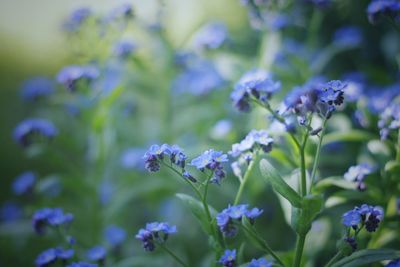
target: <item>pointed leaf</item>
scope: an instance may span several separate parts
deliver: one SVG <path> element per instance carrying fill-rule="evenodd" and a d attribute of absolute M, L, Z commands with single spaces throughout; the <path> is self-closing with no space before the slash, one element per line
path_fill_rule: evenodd
<path fill-rule="evenodd" d="M 400 251 L 397 251 L 389 249 L 367 249 L 361 250 L 356 252 L 349 256 L 344 258 L 332 265 L 332 267 L 355 267 L 368 265 L 372 263 L 381 261 L 385 260 L 389 260 L 393 259 L 400 258 Z"/>

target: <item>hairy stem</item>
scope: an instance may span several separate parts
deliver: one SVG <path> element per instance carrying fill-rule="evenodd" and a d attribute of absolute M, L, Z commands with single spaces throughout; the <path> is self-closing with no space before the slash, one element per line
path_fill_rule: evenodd
<path fill-rule="evenodd" d="M 244 188 L 247 181 L 251 175 L 257 160 L 257 153 L 255 153 L 253 158 L 248 166 L 248 167 L 239 187 L 238 191 L 235 198 L 234 203 L 233 205 L 237 205 L 239 202 L 243 193 Z"/>
<path fill-rule="evenodd" d="M 320 136 L 317 148 L 316 154 L 313 165 L 311 176 L 311 186 L 314 182 L 314 181 L 320 158 L 320 153 L 322 146 L 323 139 L 325 131 L 327 119 L 325 119 L 323 124 L 322 129 L 320 133 Z"/>

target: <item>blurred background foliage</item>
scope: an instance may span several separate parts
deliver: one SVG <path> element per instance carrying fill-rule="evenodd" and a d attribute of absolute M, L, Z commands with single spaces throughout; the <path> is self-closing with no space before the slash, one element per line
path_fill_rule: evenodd
<path fill-rule="evenodd" d="M 0 266 L 31 266 L 34 259 L 42 250 L 55 245 L 55 236 L 36 237 L 31 229 L 30 216 L 37 208 L 59 206 L 76 216 L 70 233 L 78 239 L 82 250 L 104 242 L 103 229 L 110 224 L 119 225 L 127 231 L 128 237 L 121 253 L 112 260 L 120 266 L 175 266 L 171 260 L 158 251 L 153 254 L 145 254 L 133 236 L 147 221 L 167 221 L 178 226 L 180 234 L 171 238 L 169 245 L 194 266 L 206 266 L 211 256 L 207 248 L 208 241 L 201 231 L 195 219 L 174 194 L 189 191 L 181 181 L 165 170 L 156 175 L 146 173 L 142 166 L 141 157 L 148 146 L 154 143 L 178 143 L 192 158 L 209 147 L 227 151 L 251 129 L 267 128 L 268 121 L 264 112 L 256 110 L 251 114 L 240 114 L 233 109 L 229 97 L 233 85 L 245 71 L 255 67 L 269 68 L 283 83 L 282 95 L 294 86 L 303 84 L 313 75 L 324 75 L 332 79 L 340 79 L 344 73 L 358 71 L 365 73 L 372 85 L 385 86 L 398 79 L 399 53 L 400 49 L 399 33 L 386 23 L 371 25 L 365 13 L 369 1 L 355 1 L 337 0 L 328 8 L 320 9 L 302 0 L 297 6 L 299 14 L 296 26 L 279 31 L 259 31 L 251 28 L 246 9 L 236 0 L 202 0 L 132 1 L 135 17 L 123 30 L 117 28 L 109 29 L 104 37 L 88 25 L 79 36 L 69 36 L 62 31 L 62 21 L 77 7 L 88 6 L 97 14 L 105 14 L 123 2 L 113 1 L 55 1 L 1 0 L 0 5 L 0 97 L 1 121 L 0 142 L 0 161 L 2 173 L 0 201 L 3 205 L 11 201 L 23 207 L 23 213 L 13 224 L 3 223 L 0 227 Z M 213 62 L 223 76 L 220 89 L 205 93 L 191 93 L 175 90 L 173 81 L 182 71 L 175 61 L 174 52 L 195 50 L 192 43 L 193 34 L 209 21 L 220 21 L 228 25 L 229 41 L 217 52 L 208 50 L 200 56 Z M 84 64 L 96 62 L 104 72 L 101 96 L 71 94 L 61 87 L 57 88 L 57 93 L 47 101 L 28 103 L 21 100 L 20 89 L 23 81 L 37 75 L 54 78 L 63 66 L 71 64 Z M 266 214 L 259 223 L 261 231 L 272 247 L 282 251 L 292 249 L 295 237 L 285 219 L 285 211 L 276 195 L 261 180 L 252 179 L 245 195 L 246 202 L 257 204 Z M 321 164 L 321 177 L 340 176 L 351 166 L 365 158 L 384 163 L 390 158 L 392 152 L 379 144 L 376 150 L 367 138 L 363 141 L 339 143 L 325 146 Z M 343 230 L 340 225 L 340 214 L 370 196 L 356 192 L 342 193 L 351 201 L 345 205 L 333 205 L 322 214 L 312 231 L 319 233 L 306 249 L 306 256 L 315 259 L 314 266 L 332 254 Z M 24 152 L 12 139 L 12 130 L 23 118 L 36 116 L 50 118 L 61 132 L 48 146 L 36 146 Z M 319 52 L 331 45 L 334 32 L 345 25 L 357 25 L 362 29 L 363 41 L 360 47 L 334 54 L 323 67 L 311 68 Z M 33 196 L 16 198 L 10 190 L 13 179 L 25 170 L 34 170 L 41 179 Z M 211 187 L 210 202 L 218 211 L 232 202 L 238 182 L 231 172 L 221 187 Z M 132 38 L 138 46 L 135 56 L 122 63 L 111 60 L 110 51 L 113 42 L 122 36 Z M 346 131 L 356 126 L 352 119 L 353 112 L 349 109 L 332 119 L 330 130 Z M 288 148 L 282 147 L 271 156 L 282 163 L 282 171 L 289 176 L 293 173 L 293 155 L 287 155 Z M 221 137 L 217 122 L 229 118 L 228 129 Z M 379 139 L 378 131 L 373 125 L 369 130 L 373 140 Z M 283 59 L 278 63 L 276 58 L 268 59 L 270 49 L 273 55 L 283 54 Z M 399 246 L 399 241 L 388 238 L 387 247 Z M 256 256 L 256 251 L 249 246 L 246 253 Z M 123 77 L 115 83 L 114 76 Z M 73 110 L 84 109 L 76 115 Z M 308 154 L 313 156 L 314 146 Z M 254 177 L 261 175 L 255 171 Z"/>

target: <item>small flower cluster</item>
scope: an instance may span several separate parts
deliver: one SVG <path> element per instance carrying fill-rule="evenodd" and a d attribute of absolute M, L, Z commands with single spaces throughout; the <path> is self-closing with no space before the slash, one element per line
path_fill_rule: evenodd
<path fill-rule="evenodd" d="M 230 96 L 232 101 L 234 105 L 239 111 L 246 112 L 250 111 L 251 105 L 250 106 L 251 99 L 262 103 L 267 103 L 271 96 L 281 88 L 281 82 L 272 80 L 271 75 L 267 72 L 261 69 L 257 69 L 248 72 L 244 74 L 241 78 L 236 84 Z"/>
<path fill-rule="evenodd" d="M 44 77 L 35 77 L 24 82 L 22 86 L 21 92 L 21 96 L 23 100 L 28 101 L 35 101 L 41 98 L 51 95 L 54 91 L 54 84 L 51 80 Z"/>
<path fill-rule="evenodd" d="M 257 208 L 248 209 L 249 205 L 245 204 L 239 204 L 241 205 L 230 206 L 221 212 L 217 214 L 216 219 L 217 224 L 224 236 L 229 237 L 234 237 L 237 233 L 237 228 L 234 224 L 234 221 L 241 221 L 244 216 L 253 224 L 256 218 L 260 216 L 264 211 Z"/>
<path fill-rule="evenodd" d="M 113 49 L 113 54 L 118 57 L 123 59 L 128 57 L 136 50 L 137 46 L 133 41 L 127 40 L 121 40 L 114 44 Z"/>
<path fill-rule="evenodd" d="M 36 180 L 36 176 L 33 172 L 29 171 L 28 171 L 21 174 L 17 177 L 15 179 L 12 185 L 13 192 L 17 195 L 21 195 L 28 194 L 32 193 L 34 185 Z"/>
<path fill-rule="evenodd" d="M 97 68 L 96 68 L 92 66 L 85 66 L 71 65 L 65 67 L 59 71 L 56 78 L 58 83 L 62 84 L 66 89 L 72 92 L 76 90 L 78 81 L 85 81 L 90 83 L 92 81 L 97 78 L 100 74 Z"/>
<path fill-rule="evenodd" d="M 228 162 L 228 158 L 226 154 L 225 154 L 221 151 L 214 151 L 213 149 L 209 149 L 199 156 L 193 159 L 190 164 L 195 167 L 199 170 L 203 172 L 207 169 L 211 171 L 212 171 L 213 176 L 211 177 L 210 182 L 213 183 L 220 184 L 221 180 L 226 176 L 225 171 L 224 171 L 222 163 L 227 162 Z"/>
<path fill-rule="evenodd" d="M 257 259 L 252 259 L 252 260 L 248 266 L 249 267 L 271 267 L 273 266 L 271 262 L 270 262 L 264 258 L 261 258 Z"/>
<path fill-rule="evenodd" d="M 72 258 L 74 255 L 74 250 L 72 249 L 68 249 L 66 250 L 62 248 L 51 248 L 46 250 L 39 254 L 35 261 L 36 266 L 39 267 L 49 267 L 49 266 L 54 264 L 59 260 L 64 263 L 68 260 Z"/>
<path fill-rule="evenodd" d="M 389 106 L 385 108 L 383 112 L 380 115 L 379 121 L 378 122 L 378 126 L 380 130 L 380 135 L 382 140 L 384 140 L 388 139 L 390 132 L 391 131 L 400 129 L 400 99 L 395 98 L 392 102 L 391 102 Z"/>
<path fill-rule="evenodd" d="M 117 247 L 121 245 L 125 240 L 126 238 L 126 234 L 125 230 L 121 228 L 114 225 L 111 225 L 104 229 L 104 236 L 108 243 L 112 245 L 113 247 Z"/>
<path fill-rule="evenodd" d="M 225 267 L 235 267 L 236 265 L 236 249 L 231 250 L 227 249 L 221 257 L 218 262 L 220 264 Z"/>
<path fill-rule="evenodd" d="M 91 261 L 95 261 L 99 263 L 100 265 L 104 265 L 105 260 L 106 256 L 106 249 L 102 246 L 97 246 L 90 248 L 86 253 L 86 258 Z"/>
<path fill-rule="evenodd" d="M 372 173 L 373 169 L 369 164 L 365 163 L 353 166 L 352 165 L 344 175 L 344 178 L 348 181 L 355 182 L 357 185 L 357 189 L 363 192 L 366 188 L 366 184 L 365 186 L 364 180 L 366 176 Z"/>
<path fill-rule="evenodd" d="M 271 138 L 266 130 L 251 130 L 241 142 L 232 145 L 232 149 L 229 154 L 233 156 L 233 157 L 237 157 L 247 152 L 253 152 L 255 149 L 260 148 L 263 152 L 267 153 L 271 151 L 273 142 L 274 140 Z"/>
<path fill-rule="evenodd" d="M 15 129 L 13 133 L 13 137 L 15 141 L 24 147 L 30 146 L 33 142 L 35 137 L 40 137 L 48 139 L 52 139 L 54 137 L 58 134 L 58 130 L 53 124 L 53 123 L 47 120 L 43 119 L 35 118 L 26 119 L 19 123 Z"/>
<path fill-rule="evenodd" d="M 92 16 L 92 12 L 89 8 L 85 7 L 83 7 L 77 9 L 73 11 L 63 25 L 65 30 L 72 33 L 78 31 L 81 26 L 85 23 L 90 16 Z"/>
<path fill-rule="evenodd" d="M 388 16 L 390 17 L 398 20 L 400 13 L 400 3 L 396 0 L 374 0 L 368 5 L 367 10 L 368 18 L 371 23 L 375 23 L 383 16 Z"/>
<path fill-rule="evenodd" d="M 347 212 L 342 216 L 342 224 L 348 227 L 352 227 L 355 230 L 365 225 L 367 232 L 374 232 L 378 227 L 383 218 L 383 212 L 382 208 L 378 206 L 375 207 L 364 204 L 360 207 L 355 207 L 354 209 Z"/>
<path fill-rule="evenodd" d="M 144 229 L 140 229 L 138 233 L 135 237 L 143 242 L 143 248 L 147 251 L 154 251 L 155 247 L 154 241 L 155 242 L 164 243 L 168 238 L 169 235 L 177 232 L 176 226 L 170 226 L 168 223 L 164 222 L 151 222 L 153 223 L 148 223 Z M 162 233 L 162 235 L 159 234 Z"/>
<path fill-rule="evenodd" d="M 61 208 L 44 208 L 37 211 L 33 214 L 32 220 L 32 224 L 37 234 L 44 234 L 47 227 L 59 227 L 62 225 L 68 227 L 71 222 L 72 222 L 74 218 L 73 214 L 69 213 L 65 214 Z"/>

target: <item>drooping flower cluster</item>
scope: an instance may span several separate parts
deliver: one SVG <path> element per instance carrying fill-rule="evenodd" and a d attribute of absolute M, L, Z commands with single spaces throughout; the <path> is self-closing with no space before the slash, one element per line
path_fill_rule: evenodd
<path fill-rule="evenodd" d="M 36 180 L 36 176 L 32 171 L 28 171 L 21 174 L 17 177 L 15 179 L 12 185 L 12 188 L 15 194 L 18 195 L 28 194 L 32 192 Z"/>
<path fill-rule="evenodd" d="M 21 96 L 23 100 L 28 101 L 35 101 L 39 99 L 47 96 L 53 93 L 54 91 L 54 84 L 51 80 L 44 77 L 35 77 L 24 82 L 22 86 L 21 92 Z"/>
<path fill-rule="evenodd" d="M 164 222 L 151 222 L 153 223 L 148 223 L 144 229 L 140 229 L 138 233 L 135 237 L 143 242 L 143 248 L 147 251 L 152 251 L 156 248 L 154 242 L 163 243 L 167 240 L 169 235 L 177 232 L 176 226 L 170 226 L 168 223 Z"/>
<path fill-rule="evenodd" d="M 252 70 L 244 74 L 241 78 L 236 84 L 230 96 L 232 101 L 234 105 L 239 111 L 246 112 L 250 111 L 251 105 L 250 103 L 252 99 L 261 103 L 267 103 L 271 96 L 281 88 L 281 83 L 278 81 L 274 81 L 269 73 L 265 71 L 260 69 L 255 69 L 257 70 Z"/>
<path fill-rule="evenodd" d="M 221 257 L 218 262 L 220 264 L 225 267 L 233 267 L 237 266 L 236 263 L 236 249 L 231 250 L 227 249 Z"/>
<path fill-rule="evenodd" d="M 72 222 L 74 218 L 73 214 L 69 213 L 64 213 L 62 209 L 60 208 L 44 208 L 37 211 L 33 214 L 32 220 L 32 224 L 35 231 L 39 234 L 44 234 L 47 227 L 59 227 L 63 225 L 67 228 L 71 222 Z"/>
<path fill-rule="evenodd" d="M 76 90 L 77 88 L 77 83 L 80 81 L 90 82 L 97 78 L 100 74 L 98 70 L 98 69 L 93 66 L 87 66 L 71 65 L 65 67 L 59 71 L 56 78 L 58 83 L 62 84 L 66 89 L 72 92 Z"/>
<path fill-rule="evenodd" d="M 211 171 L 213 175 L 210 180 L 211 184 L 212 183 L 220 184 L 221 180 L 226 176 L 222 163 L 229 161 L 228 160 L 228 158 L 226 154 L 225 154 L 221 151 L 214 151 L 213 149 L 209 149 L 199 156 L 193 159 L 190 164 L 195 167 L 199 170 L 201 171 L 205 171 L 207 169 Z"/>
<path fill-rule="evenodd" d="M 366 230 L 369 232 L 374 232 L 378 227 L 383 218 L 383 209 L 378 206 L 373 207 L 366 204 L 364 204 L 360 207 L 355 207 L 354 209 L 347 212 L 342 216 L 342 224 L 348 227 L 352 227 L 355 230 L 365 225 Z"/>
<path fill-rule="evenodd" d="M 50 267 L 48 266 L 55 264 L 59 259 L 62 263 L 70 259 L 74 256 L 74 250 L 72 249 L 68 249 L 66 250 L 62 248 L 51 248 L 46 250 L 39 254 L 35 261 L 36 266 L 39 267 Z"/>
<path fill-rule="evenodd" d="M 391 102 L 389 106 L 387 106 L 381 114 L 378 122 L 378 126 L 380 130 L 380 135 L 382 140 L 386 140 L 389 136 L 391 131 L 400 129 L 400 99 L 396 98 Z"/>
<path fill-rule="evenodd" d="M 355 182 L 357 185 L 357 189 L 363 192 L 366 188 L 366 184 L 365 186 L 364 180 L 366 176 L 372 173 L 373 169 L 373 167 L 366 163 L 365 163 L 353 166 L 352 165 L 344 175 L 344 178 L 348 181 Z"/>
<path fill-rule="evenodd" d="M 250 267 L 271 267 L 273 266 L 271 262 L 270 262 L 264 258 L 261 258 L 257 259 L 252 259 L 249 265 L 247 266 Z"/>
<path fill-rule="evenodd" d="M 45 119 L 33 118 L 29 118 L 31 119 L 26 119 L 19 123 L 14 130 L 13 135 L 14 140 L 22 146 L 26 147 L 30 145 L 34 142 L 35 138 L 40 137 L 47 139 L 51 139 L 56 136 L 58 132 L 57 128 L 53 124 L 53 123 Z"/>
<path fill-rule="evenodd" d="M 389 17 L 398 21 L 399 20 L 400 12 L 400 3 L 396 0 L 373 0 L 368 6 L 367 10 L 368 18 L 371 23 L 375 23 L 383 16 L 389 16 Z"/>
<path fill-rule="evenodd" d="M 221 212 L 217 214 L 216 219 L 217 224 L 224 236 L 229 237 L 234 237 L 237 233 L 237 226 L 233 225 L 235 221 L 241 221 L 244 216 L 253 224 L 256 218 L 260 216 L 264 212 L 256 207 L 249 209 L 249 205 L 245 204 L 238 204 L 240 205 L 230 206 Z"/>

